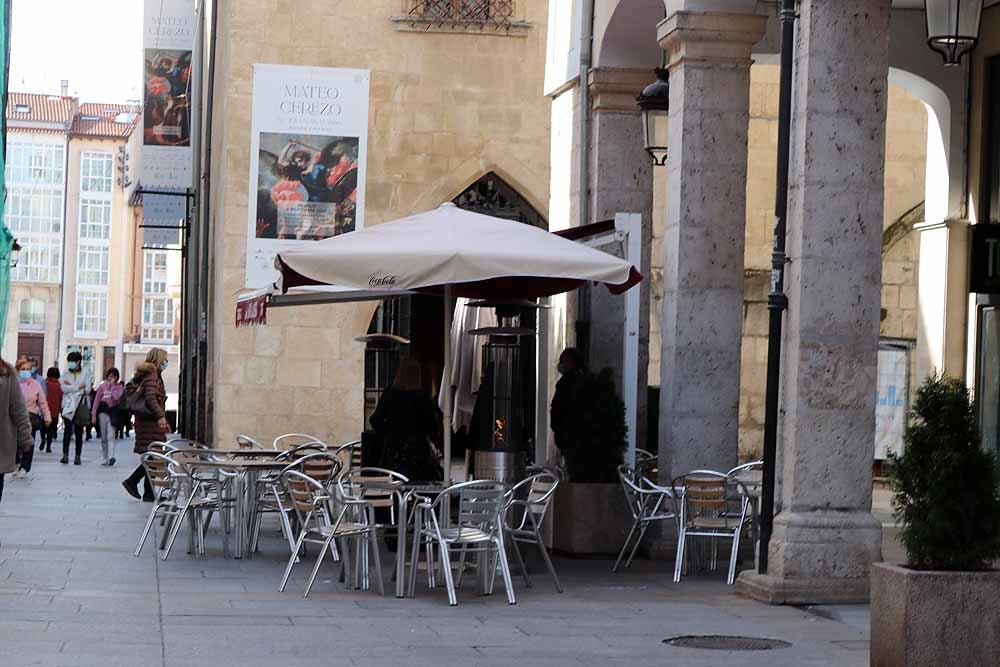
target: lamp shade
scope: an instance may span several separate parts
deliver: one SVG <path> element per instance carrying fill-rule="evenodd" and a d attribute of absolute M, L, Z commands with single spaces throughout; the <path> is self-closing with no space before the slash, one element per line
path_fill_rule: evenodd
<path fill-rule="evenodd" d="M 945 66 L 955 66 L 960 64 L 962 56 L 973 49 L 978 42 L 983 5 L 983 0 L 925 0 L 925 10 L 927 25 L 927 37 L 929 47 L 942 55 Z"/>
<path fill-rule="evenodd" d="M 669 88 L 668 73 L 666 68 L 656 68 L 656 74 L 657 80 L 646 87 L 638 97 L 637 101 L 642 113 L 644 136 L 644 147 L 653 159 L 654 165 L 663 166 L 666 162 L 668 149 L 667 145 L 667 134 L 669 107 Z"/>

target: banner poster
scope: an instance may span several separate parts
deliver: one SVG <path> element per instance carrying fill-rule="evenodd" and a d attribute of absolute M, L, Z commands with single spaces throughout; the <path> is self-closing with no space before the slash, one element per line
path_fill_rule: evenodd
<path fill-rule="evenodd" d="M 363 227 L 370 72 L 365 70 L 285 66 L 257 64 L 254 68 L 253 100 L 250 154 L 246 286 L 253 288 L 268 287 L 279 275 L 273 265 L 275 255 L 283 249 L 343 234 Z"/>
<path fill-rule="evenodd" d="M 192 186 L 191 119 L 191 93 L 193 84 L 192 59 L 196 26 L 195 0 L 145 0 L 143 50 L 144 69 L 143 94 L 143 142 L 140 180 L 144 190 L 181 190 Z M 165 237 L 172 243 L 179 243 L 179 235 L 165 230 L 149 230 L 157 239 L 145 239 L 149 244 L 162 245 Z M 184 198 L 179 196 L 180 206 L 184 208 Z"/>
<path fill-rule="evenodd" d="M 879 460 L 886 459 L 889 452 L 900 454 L 903 448 L 903 437 L 907 421 L 907 406 L 909 355 L 905 349 L 889 349 L 883 348 L 878 351 L 878 377 L 876 411 L 876 438 L 874 459 Z"/>

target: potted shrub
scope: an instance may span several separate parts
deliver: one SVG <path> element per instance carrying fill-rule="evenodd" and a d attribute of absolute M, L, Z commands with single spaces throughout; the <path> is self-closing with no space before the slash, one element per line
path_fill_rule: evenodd
<path fill-rule="evenodd" d="M 871 664 L 877 667 L 935 665 L 1000 665 L 1000 571 L 994 569 L 1000 556 L 1000 476 L 994 454 L 980 447 L 974 409 L 963 381 L 939 376 L 928 378 L 918 390 L 911 421 L 905 433 L 903 455 L 893 457 L 893 507 L 908 560 L 905 565 L 873 564 L 871 584 Z"/>
<path fill-rule="evenodd" d="M 562 450 L 568 479 L 561 483 L 554 500 L 553 545 L 557 550 L 567 553 L 591 555 L 617 554 L 633 521 L 617 478 L 617 467 L 622 463 L 627 444 L 627 429 L 624 404 L 616 389 L 610 368 L 596 374 L 585 372 L 579 383 L 571 444 Z"/>

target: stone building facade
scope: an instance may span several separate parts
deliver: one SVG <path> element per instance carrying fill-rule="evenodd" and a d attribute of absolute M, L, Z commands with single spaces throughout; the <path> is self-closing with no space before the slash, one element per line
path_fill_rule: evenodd
<path fill-rule="evenodd" d="M 449 14 L 449 5 L 422 16 L 423 2 L 348 0 L 332 3 L 325 0 L 219 0 L 214 18 L 204 2 L 205 45 L 214 26 L 215 52 L 202 60 L 202 109 L 212 106 L 210 123 L 201 129 L 202 155 L 211 150 L 211 165 L 201 161 L 211 189 L 202 191 L 198 214 L 210 233 L 202 267 L 210 274 L 207 296 L 199 306 L 205 317 L 205 433 L 214 442 L 231 443 L 235 435 L 246 432 L 265 440 L 287 432 L 308 432 L 333 442 L 355 441 L 363 429 L 364 346 L 353 339 L 367 332 L 376 304 L 323 305 L 269 310 L 267 326 L 241 330 L 234 326 L 236 294 L 245 284 L 248 167 L 253 65 L 258 63 L 367 69 L 371 72 L 365 224 L 374 225 L 449 202 L 484 175 L 493 173 L 544 216 L 548 208 L 549 101 L 541 95 L 547 20 L 545 3 L 523 0 L 501 3 L 513 13 L 470 22 Z M 335 38 L 319 26 L 339 26 Z"/>

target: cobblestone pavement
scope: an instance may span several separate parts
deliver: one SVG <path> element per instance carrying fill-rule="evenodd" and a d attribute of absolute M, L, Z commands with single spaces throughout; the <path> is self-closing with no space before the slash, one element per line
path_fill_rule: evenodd
<path fill-rule="evenodd" d="M 8 476 L 0 513 L 0 663 L 5 667 L 68 667 L 138 665 L 145 667 L 292 665 L 298 666 L 375 665 L 866 665 L 868 661 L 868 612 L 866 607 L 830 607 L 811 610 L 763 605 L 737 597 L 716 576 L 671 583 L 669 563 L 641 561 L 626 574 L 612 575 L 608 561 L 556 559 L 566 592 L 559 596 L 535 564 L 535 587 L 528 589 L 516 579 L 518 605 L 508 607 L 502 594 L 480 598 L 471 590 L 460 590 L 458 607 L 449 608 L 444 591 L 419 586 L 416 599 L 400 600 L 367 592 L 348 592 L 336 583 L 337 569 L 328 564 L 309 599 L 302 599 L 303 574 L 292 580 L 286 593 L 277 593 L 284 553 L 275 525 L 266 525 L 259 556 L 240 562 L 223 558 L 218 530 L 210 531 L 206 557 L 188 556 L 181 539 L 166 563 L 154 557 L 155 534 L 139 559 L 131 555 L 149 506 L 126 496 L 119 483 L 137 463 L 129 443 L 120 443 L 117 467 L 101 468 L 96 439 L 85 445 L 84 466 L 59 465 L 59 454 L 35 454 L 35 469 L 25 481 Z M 742 653 L 675 648 L 661 643 L 664 638 L 692 634 L 719 634 L 779 638 L 792 643 L 785 649 Z"/>

